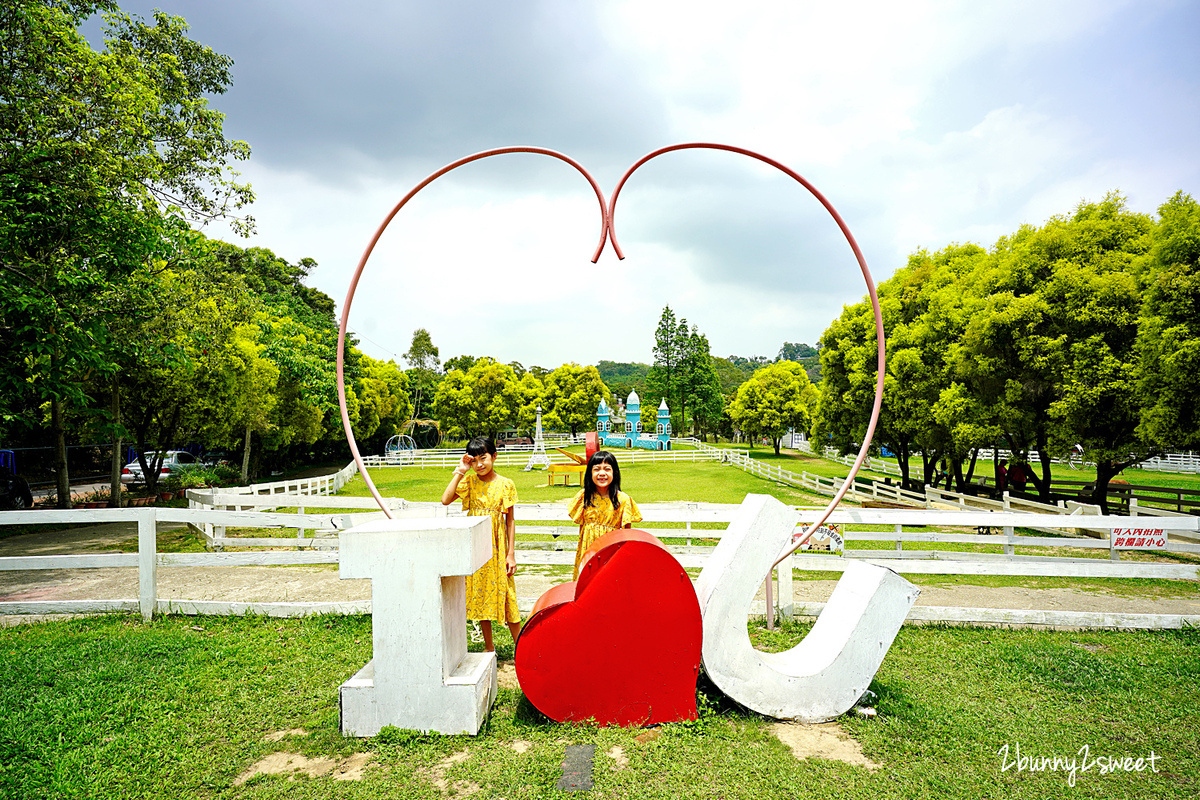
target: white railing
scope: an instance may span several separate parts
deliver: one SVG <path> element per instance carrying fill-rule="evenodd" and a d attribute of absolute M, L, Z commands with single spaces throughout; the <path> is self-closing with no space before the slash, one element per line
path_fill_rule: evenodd
<path fill-rule="evenodd" d="M 357 473 L 357 465 L 352 460 L 348 465 L 337 472 L 321 476 L 298 478 L 240 486 L 222 488 L 220 492 L 243 494 L 283 494 L 328 495 L 337 494 Z"/>
<path fill-rule="evenodd" d="M 1139 464 L 1137 468 L 1156 471 L 1189 472 L 1195 473 L 1200 472 L 1200 456 L 1190 453 L 1177 453 L 1167 454 L 1161 457 L 1147 460 Z"/>
<path fill-rule="evenodd" d="M 127 522 L 138 530 L 138 553 L 0 557 L 0 570 L 53 570 L 87 568 L 137 567 L 139 576 L 139 597 L 118 599 L 0 602 L 0 614 L 90 613 L 100 611 L 139 611 L 146 617 L 159 612 L 206 613 L 259 613 L 290 616 L 321 612 L 360 613 L 370 609 L 365 603 L 234 603 L 198 600 L 158 600 L 157 569 L 161 566 L 303 565 L 338 562 L 336 533 L 352 521 L 340 509 L 365 507 L 362 498 L 292 496 L 291 501 L 339 509 L 336 513 L 280 513 L 218 510 L 211 508 L 151 508 L 10 512 L 0 515 L 0 525 Z M 1029 514 L 1016 511 L 837 509 L 826 523 L 841 526 L 845 542 L 891 542 L 889 550 L 849 549 L 839 554 L 800 553 L 782 561 L 778 572 L 780 613 L 790 614 L 792 569 L 841 571 L 851 558 L 866 559 L 901 573 L 1149 578 L 1197 580 L 1200 568 L 1190 564 L 1120 561 L 1109 534 L 1105 539 L 1024 536 L 1015 534 L 1016 527 L 1047 529 L 1071 534 L 1078 520 L 1051 514 Z M 724 528 L 692 528 L 693 524 L 729 523 L 740 506 L 703 503 L 647 503 L 641 506 L 646 521 L 686 568 L 703 567 L 714 548 L 692 543 L 695 539 L 721 539 Z M 157 553 L 157 523 L 185 523 L 193 526 L 279 528 L 318 532 L 313 536 L 279 540 L 292 550 L 208 553 Z M 576 529 L 566 518 L 567 504 L 518 504 L 518 564 L 573 564 Z M 1168 532 L 1167 552 L 1200 554 L 1200 545 L 1181 541 L 1178 534 L 1197 536 L 1200 519 L 1190 516 L 1156 519 L 1149 525 Z M 283 495 L 222 494 L 192 491 L 188 495 L 193 504 L 224 502 L 248 507 L 283 501 Z M 1109 559 L 1015 554 L 1015 547 L 1108 549 Z M 397 517 L 425 517 L 462 514 L 438 503 L 409 503 L 395 500 Z M 904 550 L 905 544 L 991 545 L 1002 552 L 966 552 L 954 550 Z M 1088 515 L 1087 528 L 1106 532 L 1132 525 L 1128 517 Z M 1045 612 L 1006 612 L 1005 622 L 1046 622 Z M 1199 616 L 1135 623 L 1155 627 L 1200 624 Z M 966 527 L 1003 533 L 945 533 L 929 527 Z M 815 520 L 818 509 L 799 509 L 797 533 L 802 530 L 806 515 Z M 527 536 L 560 532 L 560 541 L 530 541 Z M 968 622 L 959 609 L 947 609 L 945 619 Z M 266 540 L 245 538 L 238 543 L 244 546 L 272 546 Z M 1073 624 L 1060 614 L 1055 624 Z M 1104 624 L 1089 616 L 1083 624 Z M 924 608 L 921 619 L 938 612 Z M 1112 624 L 1135 625 L 1127 619 Z"/>
<path fill-rule="evenodd" d="M 862 467 L 872 471 L 901 476 L 902 472 L 898 466 L 886 460 L 869 457 L 863 461 Z M 847 466 L 853 466 L 857 456 L 840 455 L 834 447 L 824 447 L 821 456 Z"/>

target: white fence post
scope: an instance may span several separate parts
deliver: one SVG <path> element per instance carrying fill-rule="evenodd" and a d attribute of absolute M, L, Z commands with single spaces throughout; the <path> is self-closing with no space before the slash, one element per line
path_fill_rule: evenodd
<path fill-rule="evenodd" d="M 157 567 L 156 536 L 157 528 L 156 513 L 155 509 L 147 509 L 138 513 L 137 519 L 138 533 L 139 589 L 139 606 L 142 617 L 147 622 L 151 620 L 156 606 L 156 589 Z"/>
<path fill-rule="evenodd" d="M 781 618 L 789 620 L 794 619 L 794 600 L 792 562 L 792 556 L 790 555 L 781 561 L 777 568 L 778 582 L 778 590 L 777 607 Z"/>
<path fill-rule="evenodd" d="M 1008 556 L 1014 555 L 1014 549 L 1013 544 L 1015 536 L 1013 526 L 1004 526 L 1004 532 L 1006 539 L 1004 547 L 1004 554 Z"/>

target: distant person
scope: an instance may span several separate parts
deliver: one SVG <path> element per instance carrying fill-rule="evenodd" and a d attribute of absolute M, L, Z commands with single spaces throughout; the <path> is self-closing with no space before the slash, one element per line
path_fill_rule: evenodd
<path fill-rule="evenodd" d="M 995 479 L 998 492 L 1003 493 L 1008 487 L 1008 472 L 1007 468 L 1008 460 L 1002 457 L 997 464 L 995 470 Z"/>
<path fill-rule="evenodd" d="M 491 621 L 495 619 L 506 623 L 515 643 L 521 629 L 514 578 L 516 565 L 514 548 L 516 488 L 512 480 L 495 474 L 493 467 L 496 451 L 495 443 L 489 437 L 476 437 L 469 442 L 463 456 L 441 498 L 442 505 L 448 505 L 458 498 L 469 516 L 491 516 L 493 554 L 490 560 L 476 572 L 466 578 L 466 609 L 468 618 L 479 621 L 486 651 L 495 651 Z"/>
<path fill-rule="evenodd" d="M 1028 478 L 1028 466 L 1021 462 L 1014 462 L 1008 474 L 1008 481 L 1017 492 L 1024 492 Z"/>
<path fill-rule="evenodd" d="M 638 506 L 630 496 L 620 490 L 621 479 L 619 466 L 614 455 L 607 451 L 601 450 L 594 453 L 589 460 L 585 471 L 583 487 L 572 501 L 568 512 L 571 519 L 580 526 L 579 540 L 575 560 L 573 580 L 578 580 L 582 555 L 597 538 L 613 530 L 630 527 L 643 519 Z"/>

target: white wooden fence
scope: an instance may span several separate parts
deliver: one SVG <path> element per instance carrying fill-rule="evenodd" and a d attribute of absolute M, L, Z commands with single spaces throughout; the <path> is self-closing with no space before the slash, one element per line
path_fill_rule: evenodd
<path fill-rule="evenodd" d="M 192 492 L 190 509 L 153 508 L 7 512 L 0 516 L 0 524 L 125 522 L 137 527 L 139 548 L 136 554 L 29 556 L 0 558 L 0 570 L 50 570 L 136 566 L 139 572 L 139 597 L 118 599 L 0 602 L 0 614 L 91 613 L 101 611 L 139 611 L 146 619 L 156 612 L 205 613 L 258 613 L 287 616 L 315 613 L 361 613 L 370 607 L 362 603 L 226 603 L 197 600 L 160 601 L 157 597 L 157 568 L 181 566 L 294 565 L 338 562 L 336 533 L 351 523 L 383 513 L 347 514 L 347 509 L 368 507 L 371 499 L 300 495 Z M 1110 540 L 1070 537 L 1078 518 L 1007 511 L 946 510 L 836 509 L 827 523 L 843 525 L 842 536 L 848 542 L 888 542 L 888 549 L 848 549 L 840 554 L 799 553 L 781 563 L 777 576 L 778 613 L 789 615 L 795 610 L 792 600 L 792 569 L 841 572 L 850 558 L 862 558 L 905 574 L 935 574 L 1142 578 L 1200 580 L 1200 568 L 1190 564 L 1121 561 Z M 693 541 L 721 539 L 723 528 L 695 528 L 700 523 L 728 525 L 739 506 L 707 503 L 646 503 L 641 506 L 646 522 L 666 527 L 650 526 L 686 568 L 701 568 L 714 548 Z M 565 503 L 518 505 L 518 565 L 573 565 L 577 529 L 567 520 Z M 1053 623 L 1044 611 L 925 609 L 913 618 L 959 621 L 1163 627 L 1200 623 L 1200 616 L 1148 615 L 1135 621 L 1127 615 L 1055 613 Z M 242 552 L 157 553 L 156 533 L 159 522 L 182 523 L 222 532 L 209 540 L 220 547 L 287 547 L 291 549 Z M 1196 537 L 1200 517 L 1155 518 L 1152 525 L 1169 533 L 1166 552 L 1200 554 L 1200 546 L 1179 540 L 1178 533 Z M 1017 546 L 1052 550 L 1063 547 L 1108 550 L 1109 559 L 1017 554 Z M 436 503 L 407 503 L 397 498 L 395 515 L 428 517 L 463 513 Z M 227 527 L 278 528 L 298 531 L 298 538 L 241 538 L 223 536 Z M 1087 516 L 1088 528 L 1109 531 L 1134 525 L 1128 517 L 1094 516 Z M 224 510 L 217 505 L 244 509 L 285 505 L 329 508 L 318 513 Z M 1001 552 L 969 552 L 941 549 L 904 549 L 927 543 L 946 545 L 990 545 Z M 1043 537 L 1016 535 L 1017 527 L 1059 530 L 1068 536 Z M 930 531 L 930 527 L 1003 531 L 997 534 Z M 529 541 L 529 534 L 556 534 L 559 540 Z M 816 518 L 818 509 L 800 509 L 800 517 Z M 522 608 L 529 608 L 533 598 L 523 598 Z"/>

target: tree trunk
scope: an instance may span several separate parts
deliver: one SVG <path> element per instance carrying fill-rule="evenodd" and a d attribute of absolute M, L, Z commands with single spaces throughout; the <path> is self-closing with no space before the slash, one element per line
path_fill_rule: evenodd
<path fill-rule="evenodd" d="M 922 449 L 923 483 L 926 485 L 932 485 L 933 472 L 936 467 L 938 459 L 938 455 L 935 450 L 931 459 L 926 451 Z"/>
<path fill-rule="evenodd" d="M 241 475 L 241 479 L 243 483 L 248 483 L 249 477 L 249 467 L 251 448 L 251 424 L 247 422 L 244 441 L 244 448 Z"/>
<path fill-rule="evenodd" d="M 1117 466 L 1111 459 L 1098 459 L 1096 466 L 1097 478 L 1093 492 L 1093 502 L 1098 504 L 1103 515 L 1109 515 L 1108 494 L 1110 480 L 1119 473 Z"/>
<path fill-rule="evenodd" d="M 970 461 L 966 473 L 963 473 L 963 461 L 960 459 L 953 459 L 953 472 L 955 480 L 955 484 L 959 493 L 966 494 L 971 494 L 968 490 L 971 487 L 974 470 L 978 453 L 978 448 L 973 448 L 971 452 Z"/>
<path fill-rule="evenodd" d="M 58 505 L 59 509 L 68 509 L 72 507 L 71 487 L 69 478 L 62 404 L 58 398 L 52 398 L 50 403 L 51 407 L 51 423 L 55 452 L 54 456 Z"/>
<path fill-rule="evenodd" d="M 893 448 L 897 459 L 897 463 L 901 473 L 901 487 L 906 490 L 913 490 L 910 478 L 910 454 L 908 450 L 907 444 L 893 443 Z"/>
<path fill-rule="evenodd" d="M 110 462 L 110 492 L 109 507 L 121 508 L 121 473 L 123 466 L 123 460 L 121 455 L 122 443 L 119 432 L 120 419 L 119 384 L 118 379 L 114 374 L 110 408 L 113 419 L 114 429 L 113 451 Z"/>
<path fill-rule="evenodd" d="M 1039 492 L 1039 498 L 1046 503 L 1050 503 L 1051 486 L 1052 480 L 1051 465 L 1051 461 L 1046 442 L 1044 436 L 1039 443 L 1039 457 L 1042 469 L 1042 476 L 1040 481 L 1031 475 Z"/>

